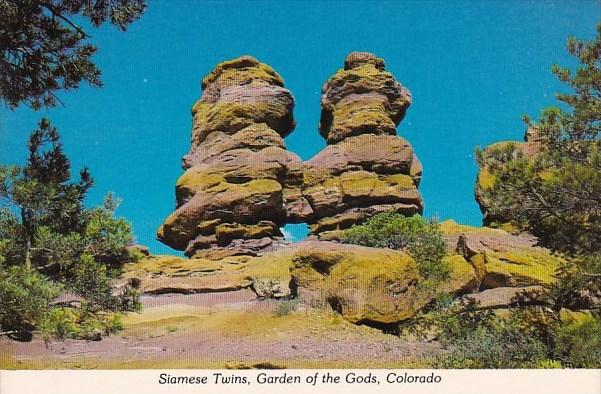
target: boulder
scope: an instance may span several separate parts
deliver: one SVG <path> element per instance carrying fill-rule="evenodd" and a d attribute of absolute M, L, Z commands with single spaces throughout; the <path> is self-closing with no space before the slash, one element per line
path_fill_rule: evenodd
<path fill-rule="evenodd" d="M 544 304 L 548 290 L 541 286 L 536 286 L 516 287 L 501 287 L 490 289 L 474 294 L 467 295 L 461 298 L 461 302 L 472 306 L 476 309 L 495 309 L 529 305 Z"/>
<path fill-rule="evenodd" d="M 372 248 L 328 242 L 308 242 L 303 243 L 294 254 L 291 275 L 294 282 L 298 287 L 319 291 L 329 304 L 347 320 L 357 324 L 383 325 L 397 323 L 413 317 L 421 307 L 430 300 L 428 296 L 420 292 L 417 286 L 421 279 L 415 263 L 411 257 L 402 252 L 386 249 Z"/>
<path fill-rule="evenodd" d="M 487 289 L 499 287 L 523 287 L 537 285 L 548 287 L 556 281 L 554 275 L 557 269 L 564 261 L 563 257 L 555 255 L 548 249 L 538 246 L 536 237 L 528 234 L 512 234 L 500 229 L 462 225 L 450 220 L 441 223 L 441 228 L 448 240 L 450 245 L 455 245 L 456 251 L 469 261 L 481 277 L 481 289 Z"/>
<path fill-rule="evenodd" d="M 236 255 L 227 255 L 228 248 L 215 249 L 213 255 L 199 253 L 191 258 L 184 258 L 176 256 L 152 255 L 124 266 L 122 275 L 114 284 L 115 290 L 122 290 L 124 286 L 134 280 L 142 293 L 152 295 L 174 293 L 189 294 L 236 291 L 244 289 L 252 289 L 259 298 L 289 298 L 296 294 L 295 286 L 291 285 L 292 279 L 290 271 L 292 264 L 292 257 L 296 249 L 296 245 L 287 245 L 271 251 L 264 251 L 262 256 Z M 64 301 L 65 297 L 56 301 Z"/>
<path fill-rule="evenodd" d="M 444 262 L 450 267 L 450 274 L 448 279 L 438 285 L 438 289 L 444 292 L 454 295 L 459 295 L 478 291 L 480 287 L 482 279 L 473 265 L 460 255 L 449 255 L 444 258 Z"/>
<path fill-rule="evenodd" d="M 292 279 L 291 270 L 293 266 L 293 256 L 299 245 L 289 245 L 270 252 L 268 252 L 261 256 L 251 258 L 245 271 L 246 278 L 250 280 L 252 290 L 256 293 L 259 298 L 289 298 L 297 295 L 297 288 Z"/>
<path fill-rule="evenodd" d="M 144 294 L 154 294 L 177 293 L 187 294 L 232 291 L 249 287 L 252 283 L 246 277 L 243 271 L 246 262 L 245 258 L 234 258 L 218 261 L 212 261 L 204 259 L 188 259 L 175 256 L 155 256 L 151 255 L 134 263 L 126 264 L 123 269 L 123 274 L 115 287 L 119 288 L 132 279 L 136 279 L 140 291 Z"/>

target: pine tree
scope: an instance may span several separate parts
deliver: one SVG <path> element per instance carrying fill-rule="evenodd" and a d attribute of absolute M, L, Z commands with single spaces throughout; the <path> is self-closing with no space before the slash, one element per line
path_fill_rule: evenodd
<path fill-rule="evenodd" d="M 483 192 L 487 201 L 491 204 L 489 209 L 495 217 L 510 218 L 520 227 L 538 236 L 541 242 L 552 249 L 572 255 L 598 253 L 601 240 L 601 24 L 598 24 L 596 39 L 587 41 L 570 38 L 567 46 L 568 52 L 578 60 L 579 65 L 575 72 L 567 68 L 554 65 L 553 73 L 572 89 L 572 93 L 556 95 L 565 108 L 555 107 L 544 109 L 537 122 L 524 118 L 539 145 L 535 155 L 526 155 L 513 144 L 477 152 L 479 165 L 486 167 L 496 181 L 493 187 Z"/>
<path fill-rule="evenodd" d="M 57 90 L 71 90 L 79 87 L 81 82 L 86 82 L 93 86 L 101 86 L 100 71 L 91 59 L 98 49 L 87 40 L 91 37 L 74 21 L 85 20 L 97 27 L 108 21 L 122 30 L 142 15 L 146 8 L 146 0 L 0 0 L 0 100 L 4 100 L 9 107 L 13 109 L 23 102 L 36 109 L 44 106 L 51 107 L 60 101 L 56 95 Z"/>
<path fill-rule="evenodd" d="M 80 170 L 78 181 L 71 180 L 71 163 L 63 151 L 58 131 L 44 118 L 32 133 L 28 145 L 29 155 L 25 166 L 0 166 L 0 255 L 8 267 L 25 267 L 25 272 L 43 274 L 88 300 L 90 310 L 114 309 L 119 307 L 120 300 L 111 295 L 111 279 L 121 265 L 133 259 L 127 248 L 133 241 L 131 226 L 125 220 L 113 217 L 118 203 L 110 193 L 102 206 L 90 209 L 85 207 L 84 200 L 93 182 L 87 169 Z"/>
<path fill-rule="evenodd" d="M 18 231 L 12 230 L 21 236 L 14 240 L 18 245 L 17 249 L 23 254 L 4 256 L 10 261 L 21 262 L 31 267 L 32 252 L 40 254 L 45 250 L 34 245 L 40 229 L 46 229 L 54 233 L 65 234 L 82 231 L 83 227 L 84 209 L 83 200 L 93 181 L 87 169 L 81 169 L 79 182 L 71 182 L 70 161 L 64 153 L 56 128 L 45 118 L 39 122 L 38 128 L 32 132 L 28 144 L 29 153 L 26 165 L 22 168 L 17 166 L 0 166 L 0 197 L 5 199 L 5 216 L 10 217 L 10 212 L 17 211 L 18 218 L 13 218 L 12 226 L 18 223 Z"/>

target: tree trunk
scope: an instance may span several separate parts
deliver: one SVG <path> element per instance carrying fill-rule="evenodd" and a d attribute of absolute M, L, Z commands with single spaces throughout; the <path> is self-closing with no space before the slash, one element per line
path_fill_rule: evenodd
<path fill-rule="evenodd" d="M 26 244 L 25 257 L 25 261 L 24 263 L 27 270 L 31 271 L 32 267 L 31 260 L 31 253 L 33 232 L 32 227 L 31 213 L 29 209 L 22 209 L 21 212 L 22 223 L 25 230 Z"/>

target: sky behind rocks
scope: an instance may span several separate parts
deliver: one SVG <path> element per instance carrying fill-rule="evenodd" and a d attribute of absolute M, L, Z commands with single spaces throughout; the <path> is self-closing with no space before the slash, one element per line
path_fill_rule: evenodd
<path fill-rule="evenodd" d="M 35 112 L 23 107 L 13 112 L 0 107 L 0 164 L 24 161 L 26 138 L 41 116 L 50 117 L 59 130 L 75 171 L 86 164 L 97 182 L 87 204 L 99 204 L 106 193 L 113 190 L 123 201 L 118 213 L 132 221 L 137 239 L 156 253 L 173 252 L 154 239 L 156 229 L 175 206 L 174 184 L 182 173 L 180 162 L 189 147 L 192 105 L 200 96 L 200 79 L 218 63 L 247 53 L 272 66 L 283 78 L 296 99 L 296 129 L 286 140 L 288 148 L 307 160 L 326 145 L 318 130 L 321 85 L 342 65 L 345 55 L 353 50 L 370 51 L 385 59 L 387 69 L 412 92 L 413 102 L 397 133 L 410 141 L 424 166 L 424 176 L 420 188 L 426 205 L 425 215 L 477 225 L 482 217 L 473 196 L 476 171 L 473 149 L 499 140 L 522 139 L 525 128 L 520 119 L 523 113 L 536 116 L 542 107 L 556 103 L 553 94 L 562 88 L 549 71 L 552 63 L 572 64 L 564 48 L 568 34 L 591 39 L 601 12 L 599 1 L 535 1 L 317 2 L 256 1 L 246 2 L 150 1 L 147 13 L 124 34 L 110 27 L 89 31 L 100 50 L 95 58 L 103 72 L 104 89 L 86 87 L 59 95 L 66 106 Z M 286 231 L 299 239 L 303 234 L 302 225 Z"/>

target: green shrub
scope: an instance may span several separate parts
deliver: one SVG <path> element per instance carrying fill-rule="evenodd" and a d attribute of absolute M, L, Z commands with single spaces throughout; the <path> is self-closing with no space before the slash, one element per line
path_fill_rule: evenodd
<path fill-rule="evenodd" d="M 434 303 L 400 328 L 402 333 L 409 334 L 422 338 L 436 338 L 447 352 L 435 359 L 433 366 L 439 368 L 467 369 L 512 368 L 547 368 L 559 364 L 551 359 L 550 343 L 543 332 L 539 331 L 539 325 L 532 325 L 533 316 L 541 316 L 538 310 L 526 311 L 518 309 L 511 311 L 509 317 L 504 318 L 498 317 L 492 310 L 482 310 L 474 303 L 459 302 L 448 295 L 438 295 Z"/>
<path fill-rule="evenodd" d="M 431 304 L 423 309 L 413 318 L 400 326 L 400 332 L 418 337 L 424 339 L 429 336 L 433 336 L 445 346 L 452 344 L 454 340 L 468 338 L 478 327 L 488 328 L 492 327 L 495 317 L 494 313 L 489 310 L 483 310 L 477 309 L 477 305 L 472 302 L 468 303 L 458 302 L 449 293 L 439 293 Z"/>
<path fill-rule="evenodd" d="M 556 360 L 548 359 L 544 359 L 539 362 L 535 367 L 535 368 L 542 369 L 559 369 L 563 368 L 563 365 L 560 361 Z"/>
<path fill-rule="evenodd" d="M 543 361 L 548 360 L 548 350 L 545 344 L 537 337 L 517 331 L 509 327 L 501 327 L 496 329 L 484 328 L 478 328 L 471 334 L 465 338 L 455 340 L 450 347 L 450 351 L 446 356 L 440 357 L 435 367 L 458 369 L 462 368 L 477 369 L 501 369 L 534 368 L 540 365 Z"/>
<path fill-rule="evenodd" d="M 67 339 L 75 339 L 100 340 L 103 335 L 109 335 L 115 333 L 123 328 L 123 324 L 119 313 L 93 313 L 87 309 L 85 305 L 81 308 L 61 307 L 52 308 L 39 325 L 39 330 L 46 341 L 54 339 L 62 340 Z"/>
<path fill-rule="evenodd" d="M 5 267 L 0 264 L 0 327 L 2 331 L 11 332 L 12 337 L 23 339 L 30 339 L 35 328 L 46 316 L 49 310 L 49 304 L 57 295 L 59 291 L 58 286 L 50 281 L 44 276 L 21 266 Z"/>
<path fill-rule="evenodd" d="M 142 305 L 140 299 L 141 292 L 138 287 L 140 284 L 134 281 L 130 281 L 124 288 L 122 292 L 115 297 L 115 302 L 116 306 L 115 310 L 125 312 L 140 312 L 142 309 Z"/>
<path fill-rule="evenodd" d="M 598 317 L 588 316 L 581 321 L 577 321 L 561 324 L 554 335 L 556 357 L 563 361 L 563 363 L 576 368 L 601 368 L 601 319 Z"/>
<path fill-rule="evenodd" d="M 277 317 L 285 316 L 290 314 L 296 310 L 298 306 L 298 299 L 292 299 L 290 300 L 282 300 L 277 302 L 277 305 L 274 314 Z"/>
<path fill-rule="evenodd" d="M 422 276 L 433 279 L 442 280 L 449 276 L 450 269 L 442 260 L 447 251 L 447 242 L 443 235 L 438 223 L 434 221 L 426 221 L 419 215 L 407 217 L 395 212 L 386 212 L 375 215 L 363 224 L 354 226 L 344 232 L 342 242 L 366 246 L 406 250 L 415 260 Z"/>
<path fill-rule="evenodd" d="M 549 349 L 545 341 L 534 332 L 524 328 L 519 312 L 513 313 L 509 319 L 496 318 L 491 315 L 485 317 L 484 311 L 480 317 L 477 311 L 470 314 L 468 321 L 462 321 L 465 316 L 455 315 L 459 322 L 454 321 L 446 327 L 446 332 L 443 333 L 442 341 L 449 351 L 446 355 L 440 357 L 436 362 L 436 367 L 445 368 L 495 369 L 534 368 L 549 360 Z"/>
<path fill-rule="evenodd" d="M 113 295 L 112 283 L 111 279 L 112 277 L 107 269 L 106 265 L 99 264 L 91 256 L 84 254 L 80 259 L 72 268 L 72 276 L 68 279 L 67 286 L 77 294 L 85 298 L 87 307 L 92 312 L 103 311 L 138 311 L 142 308 L 139 300 L 140 292 L 131 282 L 127 284 L 121 293 L 117 295 Z"/>
<path fill-rule="evenodd" d="M 558 268 L 556 275 L 557 280 L 552 289 L 552 295 L 557 311 L 563 307 L 574 309 L 589 309 L 600 308 L 593 299 L 601 294 L 601 253 L 595 254 L 578 256 L 569 260 Z"/>
<path fill-rule="evenodd" d="M 50 309 L 44 320 L 39 325 L 39 330 L 46 341 L 52 338 L 62 340 L 68 338 L 80 338 L 82 333 L 81 320 L 81 313 L 74 308 L 66 307 L 65 308 L 58 307 Z"/>
<path fill-rule="evenodd" d="M 106 266 L 96 262 L 91 255 L 83 254 L 71 269 L 71 276 L 68 281 L 68 287 L 76 293 L 86 299 L 89 304 L 90 308 L 99 310 L 106 309 L 113 309 L 114 300 L 112 294 L 111 281 L 108 275 Z"/>
<path fill-rule="evenodd" d="M 123 325 L 122 316 L 120 313 L 113 313 L 104 317 L 102 321 L 104 328 L 105 335 L 110 335 L 119 331 L 123 329 Z"/>
<path fill-rule="evenodd" d="M 125 220 L 113 216 L 120 203 L 112 194 L 108 194 L 105 198 L 102 206 L 87 211 L 85 228 L 82 235 L 84 241 L 86 253 L 92 255 L 96 261 L 105 265 L 113 267 L 119 267 L 124 264 L 135 260 L 136 256 L 128 251 L 127 247 L 133 243 L 133 238 L 131 225 Z"/>

